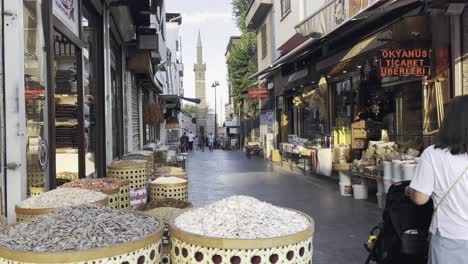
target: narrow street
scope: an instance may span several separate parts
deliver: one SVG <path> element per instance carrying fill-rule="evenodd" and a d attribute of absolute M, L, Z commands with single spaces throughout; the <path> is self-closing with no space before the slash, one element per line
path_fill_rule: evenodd
<path fill-rule="evenodd" d="M 190 177 L 189 186 L 189 199 L 197 206 L 205 205 L 233 195 L 247 195 L 277 205 L 302 211 L 312 216 L 315 220 L 316 230 L 314 237 L 314 248 L 313 263 L 319 264 L 332 263 L 363 263 L 367 255 L 362 243 L 367 240 L 369 229 L 379 222 L 381 212 L 374 201 L 362 200 L 355 200 L 350 197 L 341 197 L 338 190 L 338 184 L 332 180 L 321 177 L 305 176 L 289 172 L 255 156 L 250 160 L 246 158 L 243 152 L 217 150 L 213 152 L 207 151 L 203 152 L 197 151 L 191 153 L 187 162 L 187 171 Z"/>

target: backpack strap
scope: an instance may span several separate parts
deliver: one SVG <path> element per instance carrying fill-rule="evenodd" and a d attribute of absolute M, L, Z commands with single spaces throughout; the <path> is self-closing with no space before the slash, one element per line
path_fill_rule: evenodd
<path fill-rule="evenodd" d="M 433 213 L 433 217 L 435 215 L 437 211 L 440 206 L 445 200 L 450 193 L 458 183 L 462 180 L 464 175 L 468 172 L 468 167 L 467 167 L 460 176 L 452 185 L 443 196 L 435 208 Z"/>

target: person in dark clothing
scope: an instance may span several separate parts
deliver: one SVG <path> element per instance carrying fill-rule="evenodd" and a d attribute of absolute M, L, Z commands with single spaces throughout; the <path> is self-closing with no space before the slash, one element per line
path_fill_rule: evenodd
<path fill-rule="evenodd" d="M 185 131 L 184 133 L 180 139 L 180 144 L 181 152 L 187 152 L 188 150 L 189 139 Z"/>

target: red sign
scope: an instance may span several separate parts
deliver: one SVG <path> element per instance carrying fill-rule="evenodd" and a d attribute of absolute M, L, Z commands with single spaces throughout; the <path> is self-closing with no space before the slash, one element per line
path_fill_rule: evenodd
<path fill-rule="evenodd" d="M 427 49 L 398 49 L 394 50 L 388 49 L 381 49 L 381 66 L 380 73 L 381 77 L 400 76 L 429 76 L 431 73 L 431 50 Z"/>
<path fill-rule="evenodd" d="M 266 89 L 261 89 L 259 90 L 249 90 L 248 92 L 249 98 L 254 99 L 264 99 L 268 97 L 268 90 Z"/>

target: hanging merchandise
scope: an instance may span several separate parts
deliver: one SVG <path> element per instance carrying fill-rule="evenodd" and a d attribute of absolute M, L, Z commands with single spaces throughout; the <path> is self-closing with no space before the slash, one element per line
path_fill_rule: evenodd
<path fill-rule="evenodd" d="M 161 110 L 160 104 L 156 101 L 155 103 L 152 98 L 145 108 L 145 113 L 144 118 L 145 124 L 152 126 L 156 125 L 160 123 L 164 120 L 164 115 Z"/>

